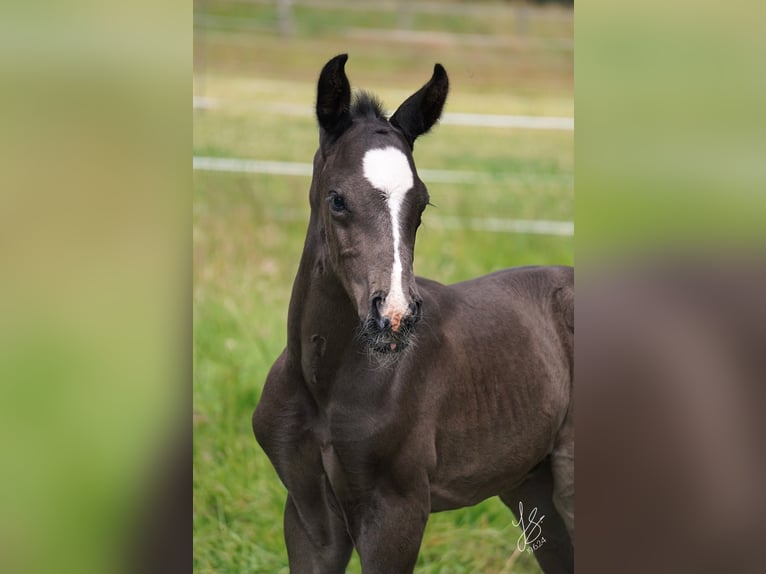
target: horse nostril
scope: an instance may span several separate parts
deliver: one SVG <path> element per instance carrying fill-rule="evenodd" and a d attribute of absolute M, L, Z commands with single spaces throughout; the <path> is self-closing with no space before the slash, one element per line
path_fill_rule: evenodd
<path fill-rule="evenodd" d="M 371 310 L 372 316 L 378 328 L 385 331 L 390 327 L 390 320 L 386 317 L 382 315 L 382 310 L 384 303 L 384 297 L 381 295 L 376 295 L 371 302 Z"/>
<path fill-rule="evenodd" d="M 383 295 L 375 295 L 371 300 L 371 311 L 373 315 L 376 319 L 380 317 L 383 304 Z"/>

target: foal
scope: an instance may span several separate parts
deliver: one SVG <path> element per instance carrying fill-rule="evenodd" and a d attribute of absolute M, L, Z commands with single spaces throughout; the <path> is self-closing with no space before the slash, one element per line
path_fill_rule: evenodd
<path fill-rule="evenodd" d="M 364 92 L 353 99 L 344 69 L 347 54 L 330 59 L 319 76 L 316 110 L 321 135 L 310 190 L 311 217 L 289 308 L 287 346 L 272 367 L 253 417 L 254 436 L 269 457 L 288 492 L 284 516 L 284 530 L 291 573 L 343 573 L 355 546 L 365 574 L 412 573 L 429 513 L 472 505 L 497 494 L 522 522 L 541 567 L 547 573 L 573 572 L 574 437 L 572 395 L 574 309 L 572 268 L 548 267 L 509 269 L 449 287 L 414 276 L 412 266 L 416 231 L 430 197 L 414 166 L 412 152 L 415 139 L 429 130 L 439 118 L 449 89 L 445 69 L 436 63 L 432 79 L 403 103 L 388 121 L 376 99 Z"/>

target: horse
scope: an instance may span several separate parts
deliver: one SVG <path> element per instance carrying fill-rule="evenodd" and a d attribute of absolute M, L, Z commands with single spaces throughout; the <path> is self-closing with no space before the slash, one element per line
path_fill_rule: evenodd
<path fill-rule="evenodd" d="M 347 53 L 327 61 L 318 79 L 316 109 L 320 135 L 309 193 L 310 219 L 288 310 L 286 347 L 270 369 L 252 420 L 253 432 L 287 490 L 283 530 L 292 574 L 342 574 L 355 547 L 365 574 L 403 574 L 413 572 L 429 514 L 472 505 L 497 495 L 516 516 L 544 573 L 572 573 L 574 569 L 574 457 L 573 382 L 574 269 L 563 265 L 507 269 L 450 286 L 413 275 L 414 239 L 430 197 L 413 161 L 414 141 L 439 121 L 449 88 L 447 72 L 437 63 L 429 81 L 402 103 L 389 120 L 377 98 L 366 91 L 352 93 L 345 71 Z"/>

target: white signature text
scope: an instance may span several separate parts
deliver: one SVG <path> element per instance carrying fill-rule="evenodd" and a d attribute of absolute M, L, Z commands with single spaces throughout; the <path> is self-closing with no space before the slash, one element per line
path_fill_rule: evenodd
<path fill-rule="evenodd" d="M 525 551 L 530 552 L 538 549 L 546 541 L 542 534 L 541 524 L 546 515 L 537 517 L 538 511 L 537 507 L 533 508 L 525 520 L 523 502 L 519 501 L 519 522 L 513 521 L 513 525 L 521 528 L 522 532 L 517 542 L 517 549 L 521 552 Z"/>

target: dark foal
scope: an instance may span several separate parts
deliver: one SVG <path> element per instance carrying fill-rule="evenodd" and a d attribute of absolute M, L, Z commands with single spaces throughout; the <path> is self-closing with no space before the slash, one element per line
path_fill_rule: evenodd
<path fill-rule="evenodd" d="M 412 573 L 429 513 L 472 505 L 497 494 L 523 522 L 538 561 L 546 573 L 573 572 L 574 439 L 572 393 L 574 308 L 572 267 L 514 268 L 448 287 L 413 275 L 412 265 L 416 231 L 429 197 L 412 159 L 413 142 L 439 119 L 447 94 L 449 79 L 438 63 L 429 82 L 405 101 L 388 121 L 374 97 L 362 93 L 353 100 L 344 69 L 346 54 L 330 60 L 320 74 L 316 109 L 321 133 L 310 191 L 311 217 L 289 308 L 287 347 L 272 366 L 253 418 L 254 433 L 288 491 L 283 523 L 291 573 L 343 573 L 354 547 L 358 550 L 364 574 Z"/>

